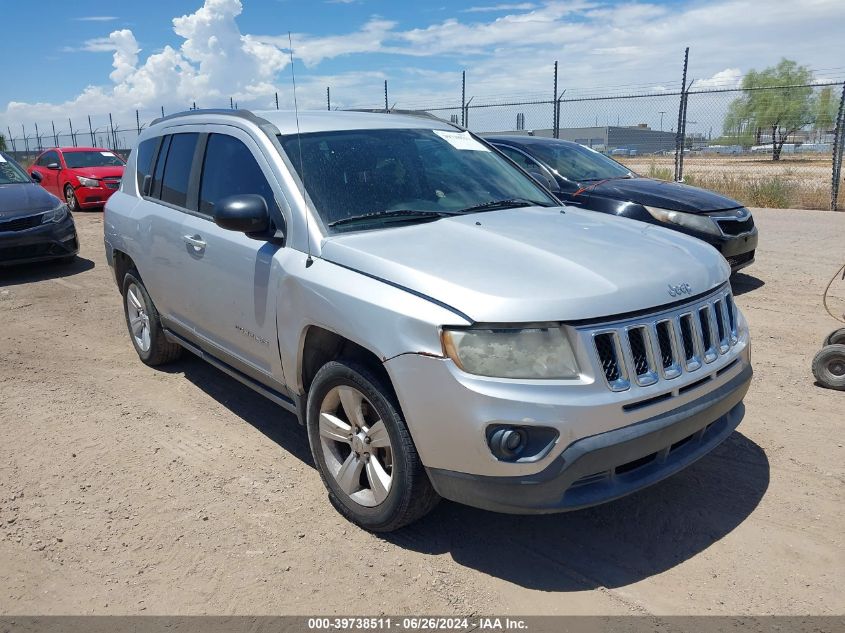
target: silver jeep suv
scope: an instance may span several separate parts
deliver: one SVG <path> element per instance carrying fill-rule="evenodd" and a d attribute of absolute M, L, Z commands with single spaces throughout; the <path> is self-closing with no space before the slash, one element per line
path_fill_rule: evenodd
<path fill-rule="evenodd" d="M 141 134 L 118 192 L 109 199 L 105 215 L 105 250 L 122 295 L 130 338 L 142 361 L 152 366 L 174 361 L 185 348 L 297 415 L 307 429 L 314 460 L 336 508 L 355 523 L 374 531 L 394 530 L 426 514 L 441 497 L 500 512 L 543 513 L 575 509 L 611 500 L 663 479 L 700 458 L 730 435 L 743 417 L 743 399 L 751 378 L 748 329 L 731 296 L 728 264 L 711 246 L 667 229 L 559 205 L 534 179 L 473 134 L 439 120 L 413 116 L 344 112 L 252 112 L 193 111 L 160 119 Z"/>

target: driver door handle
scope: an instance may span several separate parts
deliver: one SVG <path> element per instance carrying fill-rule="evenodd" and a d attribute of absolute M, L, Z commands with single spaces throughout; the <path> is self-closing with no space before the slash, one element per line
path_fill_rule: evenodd
<path fill-rule="evenodd" d="M 196 234 L 194 235 L 187 235 L 183 236 L 184 242 L 192 247 L 197 251 L 201 251 L 205 249 L 207 243 L 202 239 L 200 235 Z"/>

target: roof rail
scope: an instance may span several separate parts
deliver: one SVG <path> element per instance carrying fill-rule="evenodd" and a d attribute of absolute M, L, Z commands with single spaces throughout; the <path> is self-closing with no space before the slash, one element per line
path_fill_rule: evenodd
<path fill-rule="evenodd" d="M 449 124 L 459 129 L 464 129 L 461 126 L 443 118 L 435 115 L 425 110 L 390 109 L 386 113 L 383 108 L 375 108 L 371 109 L 362 108 L 358 109 L 341 110 L 346 111 L 370 113 L 379 113 L 396 114 L 437 120 L 437 121 Z"/>
<path fill-rule="evenodd" d="M 226 115 L 244 119 L 254 123 L 260 126 L 269 123 L 267 120 L 257 116 L 252 112 L 248 110 L 238 109 L 228 109 L 218 108 L 216 109 L 199 109 L 183 111 L 154 119 L 150 125 L 154 125 L 164 121 L 190 116 L 207 114 L 222 115 Z"/>

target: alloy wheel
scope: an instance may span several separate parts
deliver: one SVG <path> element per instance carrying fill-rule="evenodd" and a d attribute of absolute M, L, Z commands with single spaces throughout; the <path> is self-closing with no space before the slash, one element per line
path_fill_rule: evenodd
<path fill-rule="evenodd" d="M 141 290 L 136 284 L 132 283 L 127 288 L 125 301 L 130 331 L 136 345 L 143 352 L 149 351 L 151 345 L 150 330 L 150 320 Z"/>
<path fill-rule="evenodd" d="M 357 389 L 351 386 L 342 385 L 333 388 L 326 395 L 320 407 L 319 428 L 321 448 L 329 474 L 333 477 L 340 489 L 354 501 L 362 506 L 373 507 L 384 502 L 390 491 L 393 478 L 393 449 L 387 429 L 371 402 Z"/>

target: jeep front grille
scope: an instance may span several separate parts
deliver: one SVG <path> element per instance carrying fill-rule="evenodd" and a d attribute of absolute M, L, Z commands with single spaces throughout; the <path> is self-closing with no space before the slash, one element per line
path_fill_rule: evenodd
<path fill-rule="evenodd" d="M 647 386 L 662 380 L 670 380 L 710 364 L 729 352 L 738 341 L 735 306 L 729 289 L 724 287 L 708 296 L 668 311 L 613 324 L 578 328 L 590 336 L 607 384 L 613 391 L 625 391 L 633 385 Z"/>

